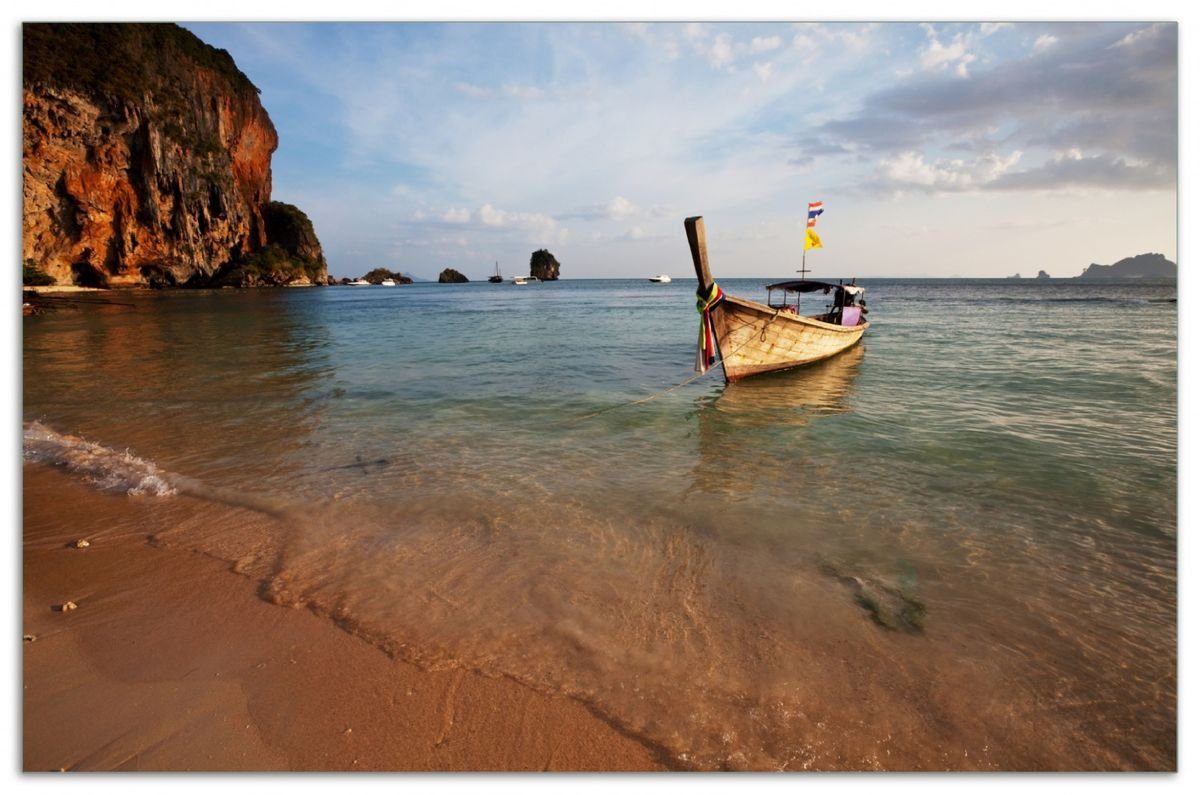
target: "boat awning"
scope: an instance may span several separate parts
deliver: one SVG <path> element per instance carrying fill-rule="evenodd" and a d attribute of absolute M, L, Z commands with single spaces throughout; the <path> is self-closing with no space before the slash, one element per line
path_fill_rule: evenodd
<path fill-rule="evenodd" d="M 767 285 L 768 290 L 782 289 L 787 292 L 805 293 L 822 291 L 841 290 L 852 295 L 860 295 L 866 291 L 863 287 L 856 285 L 842 285 L 810 280 L 794 280 Z"/>

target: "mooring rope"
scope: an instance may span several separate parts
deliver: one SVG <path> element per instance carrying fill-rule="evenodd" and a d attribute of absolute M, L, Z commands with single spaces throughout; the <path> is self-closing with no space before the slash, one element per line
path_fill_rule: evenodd
<path fill-rule="evenodd" d="M 696 373 L 682 381 L 646 397 L 619 403 L 575 418 L 570 422 L 577 422 L 587 419 L 618 409 L 646 403 L 693 382 L 708 374 L 709 370 L 702 372 Z M 752 332 L 745 341 L 730 351 L 730 355 L 735 354 L 748 344 L 755 340 L 756 335 Z M 780 315 L 778 309 L 773 316 L 765 321 L 760 331 L 760 335 L 765 335 L 766 330 L 773 321 Z M 757 324 L 740 321 L 743 327 L 757 328 Z M 722 368 L 726 357 L 722 356 Z"/>

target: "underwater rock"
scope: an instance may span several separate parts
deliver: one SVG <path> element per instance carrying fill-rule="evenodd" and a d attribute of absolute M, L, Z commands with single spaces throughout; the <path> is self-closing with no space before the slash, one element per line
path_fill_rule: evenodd
<path fill-rule="evenodd" d="M 836 579 L 849 588 L 857 604 L 866 611 L 873 622 L 887 629 L 918 633 L 923 630 L 926 611 L 924 603 L 904 590 L 878 581 L 844 573 L 829 564 L 821 564 L 821 572 Z"/>

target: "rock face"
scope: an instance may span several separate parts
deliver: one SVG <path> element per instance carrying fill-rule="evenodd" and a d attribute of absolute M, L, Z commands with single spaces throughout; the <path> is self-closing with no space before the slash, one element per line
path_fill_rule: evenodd
<path fill-rule="evenodd" d="M 470 281 L 465 275 L 452 268 L 446 268 L 439 274 L 438 283 L 466 283 Z"/>
<path fill-rule="evenodd" d="M 545 281 L 552 281 L 559 279 L 560 264 L 552 254 L 547 249 L 539 249 L 531 254 L 530 267 L 530 276 Z"/>
<path fill-rule="evenodd" d="M 1132 257 L 1128 257 L 1108 266 L 1093 263 L 1077 278 L 1086 279 L 1156 278 L 1177 278 L 1177 265 L 1160 253 L 1147 253 Z"/>
<path fill-rule="evenodd" d="M 212 48 L 178 26 L 166 24 L 51 24 L 23 25 L 23 263 L 59 283 L 89 286 L 159 286 L 227 284 L 325 283 L 327 267 L 309 220 L 291 206 L 270 204 L 271 160 L 278 137 L 252 83 L 240 72 L 227 52 Z"/>
<path fill-rule="evenodd" d="M 1047 272 L 1043 270 L 1039 270 L 1037 274 L 1036 279 L 1047 279 L 1051 278 Z"/>

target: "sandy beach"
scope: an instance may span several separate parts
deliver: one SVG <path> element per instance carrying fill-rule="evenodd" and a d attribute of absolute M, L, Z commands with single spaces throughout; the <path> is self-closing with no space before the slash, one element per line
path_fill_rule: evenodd
<path fill-rule="evenodd" d="M 255 580 L 232 571 L 227 563 L 151 537 L 168 530 L 149 507 L 125 496 L 100 493 L 52 469 L 24 468 L 23 675 L 24 771 L 158 770 L 331 771 L 665 770 L 663 754 L 625 735 L 572 699 L 544 695 L 506 678 L 490 678 L 464 670 L 422 671 L 383 652 L 307 611 L 276 606 L 258 597 Z M 107 528 L 127 524 L 132 510 L 146 532 L 113 532 Z M 86 549 L 70 546 L 80 537 L 90 540 Z M 78 604 L 75 610 L 57 609 L 68 600 Z"/>

